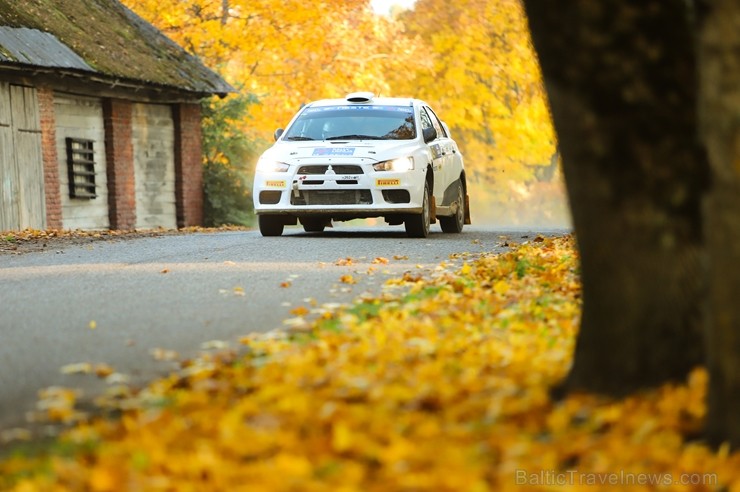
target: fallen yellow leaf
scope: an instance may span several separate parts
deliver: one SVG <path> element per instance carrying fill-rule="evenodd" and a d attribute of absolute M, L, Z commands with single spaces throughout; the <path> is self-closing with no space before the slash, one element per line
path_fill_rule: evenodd
<path fill-rule="evenodd" d="M 94 370 L 96 376 L 102 378 L 106 378 L 112 374 L 113 374 L 114 370 L 110 365 L 100 363 L 95 365 Z"/>
<path fill-rule="evenodd" d="M 68 364 L 62 367 L 59 371 L 63 374 L 89 374 L 92 372 L 93 368 L 92 364 L 85 362 L 79 363 Z"/>
<path fill-rule="evenodd" d="M 502 295 L 508 292 L 510 288 L 509 284 L 504 280 L 499 280 L 494 284 L 493 288 L 495 292 Z"/>
<path fill-rule="evenodd" d="M 348 274 L 347 274 L 340 276 L 340 282 L 347 284 L 356 284 L 357 282 L 353 276 Z"/>
<path fill-rule="evenodd" d="M 302 306 L 299 306 L 293 309 L 289 312 L 295 316 L 303 316 L 309 313 L 309 311 L 306 307 Z"/>

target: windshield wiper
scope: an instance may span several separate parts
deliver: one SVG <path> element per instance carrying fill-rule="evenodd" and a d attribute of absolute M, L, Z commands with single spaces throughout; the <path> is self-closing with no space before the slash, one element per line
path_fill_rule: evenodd
<path fill-rule="evenodd" d="M 334 136 L 324 139 L 327 140 L 342 140 L 346 139 L 359 140 L 377 140 L 381 139 L 381 137 L 365 135 L 357 134 L 350 134 L 346 135 Z"/>
<path fill-rule="evenodd" d="M 290 136 L 292 137 L 287 137 L 287 140 L 294 141 L 314 141 L 315 139 L 310 137 L 302 136 Z"/>

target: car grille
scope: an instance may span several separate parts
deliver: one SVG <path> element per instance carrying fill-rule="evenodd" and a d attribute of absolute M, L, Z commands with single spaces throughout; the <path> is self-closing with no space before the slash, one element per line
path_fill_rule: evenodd
<path fill-rule="evenodd" d="M 358 184 L 358 180 L 353 180 L 336 180 L 335 183 L 339 185 L 354 185 Z M 304 185 L 322 185 L 326 182 L 323 180 L 303 180 L 302 183 Z"/>
<path fill-rule="evenodd" d="M 320 205 L 368 205 L 373 203 L 371 191 L 366 189 L 354 189 L 350 190 L 300 190 L 297 197 L 295 193 L 291 194 L 291 204 L 297 206 Z"/>
<path fill-rule="evenodd" d="M 304 165 L 299 167 L 297 174 L 310 175 L 322 175 L 326 173 L 330 165 Z M 344 165 L 341 164 L 337 165 L 332 165 L 332 169 L 335 174 L 364 174 L 361 166 L 355 165 Z"/>

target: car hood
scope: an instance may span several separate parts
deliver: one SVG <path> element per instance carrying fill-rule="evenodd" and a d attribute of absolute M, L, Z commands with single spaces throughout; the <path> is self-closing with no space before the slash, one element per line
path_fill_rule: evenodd
<path fill-rule="evenodd" d="M 276 160 L 290 164 L 295 163 L 338 161 L 347 162 L 367 161 L 378 162 L 411 154 L 419 144 L 412 140 L 397 141 L 343 140 L 340 141 L 279 142 L 265 152 L 262 157 Z"/>

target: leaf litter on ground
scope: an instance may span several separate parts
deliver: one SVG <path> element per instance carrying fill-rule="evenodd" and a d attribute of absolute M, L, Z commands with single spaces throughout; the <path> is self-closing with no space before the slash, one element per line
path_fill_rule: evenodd
<path fill-rule="evenodd" d="M 333 306 L 311 320 L 304 318 L 310 308 L 293 309 L 295 329 L 244 336 L 245 354 L 230 350 L 211 352 L 138 392 L 119 390 L 101 401 L 97 416 L 77 422 L 42 453 L 15 452 L 0 462 L 0 488 L 17 491 L 51 490 L 130 491 L 166 490 L 253 491 L 412 491 L 604 490 L 740 490 L 740 453 L 713 449 L 684 436 L 697 435 L 705 415 L 707 372 L 698 367 L 684 384 L 672 384 L 617 400 L 582 394 L 553 402 L 548 391 L 565 376 L 571 360 L 580 314 L 581 290 L 573 236 L 531 240 L 501 254 L 455 254 L 431 275 L 410 272 L 387 281 L 381 295 L 360 297 L 354 304 Z M 60 388 L 51 396 L 60 402 L 51 408 L 58 419 L 76 415 L 74 394 Z M 19 429 L 10 435 L 26 437 Z"/>

